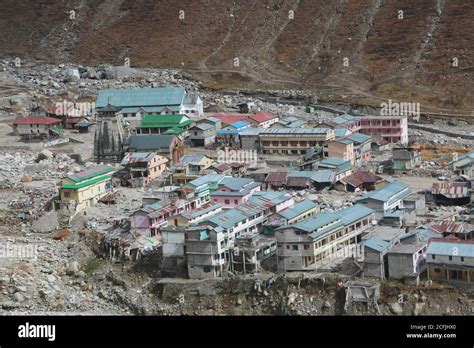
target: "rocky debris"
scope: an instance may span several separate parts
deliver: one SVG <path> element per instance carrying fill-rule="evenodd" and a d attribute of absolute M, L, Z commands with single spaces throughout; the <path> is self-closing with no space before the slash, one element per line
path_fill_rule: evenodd
<path fill-rule="evenodd" d="M 389 308 L 392 314 L 398 315 L 402 315 L 403 314 L 403 310 L 399 303 L 398 302 L 394 302 L 389 304 Z"/>
<path fill-rule="evenodd" d="M 422 311 L 425 304 L 426 303 L 421 302 L 417 302 L 415 305 L 413 312 L 413 313 L 414 316 L 418 316 Z"/>

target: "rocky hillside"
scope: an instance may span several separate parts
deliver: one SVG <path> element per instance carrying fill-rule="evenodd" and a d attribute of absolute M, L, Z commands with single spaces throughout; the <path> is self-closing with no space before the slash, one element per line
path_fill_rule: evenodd
<path fill-rule="evenodd" d="M 378 105 L 381 97 L 405 101 L 418 101 L 433 110 L 471 113 L 474 98 L 471 92 L 473 85 L 474 41 L 471 36 L 474 31 L 474 2 L 435 0 L 223 0 L 91 0 L 22 0 L 3 0 L 0 15 L 0 52 L 9 57 L 29 56 L 47 61 L 91 64 L 108 63 L 122 65 L 128 57 L 132 66 L 178 67 L 186 70 L 215 88 L 238 87 L 286 87 L 313 90 L 318 97 Z"/>

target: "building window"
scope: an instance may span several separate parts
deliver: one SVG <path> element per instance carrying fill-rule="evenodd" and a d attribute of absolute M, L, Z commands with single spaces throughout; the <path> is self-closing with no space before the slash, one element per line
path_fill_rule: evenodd
<path fill-rule="evenodd" d="M 290 249 L 290 245 L 286 245 L 286 249 Z"/>
<path fill-rule="evenodd" d="M 432 255 L 432 259 L 435 259 L 436 258 L 435 255 Z"/>
<path fill-rule="evenodd" d="M 305 244 L 304 246 L 304 250 L 309 250 L 309 245 Z"/>
<path fill-rule="evenodd" d="M 298 245 L 293 245 L 292 248 L 292 250 L 298 250 Z"/>
<path fill-rule="evenodd" d="M 464 262 L 464 257 L 461 257 L 461 262 Z"/>
<path fill-rule="evenodd" d="M 227 205 L 231 203 L 230 202 L 227 198 L 225 201 L 226 206 Z"/>
<path fill-rule="evenodd" d="M 237 204 L 238 204 L 238 200 L 234 200 L 234 203 Z"/>
<path fill-rule="evenodd" d="M 435 268 L 434 271 L 436 273 L 440 273 L 440 269 L 439 268 Z"/>
<path fill-rule="evenodd" d="M 69 198 L 70 196 L 70 192 L 66 191 L 64 193 L 64 197 Z"/>
<path fill-rule="evenodd" d="M 211 272 L 211 267 L 209 266 L 203 266 L 203 271 L 204 273 L 208 273 Z"/>
<path fill-rule="evenodd" d="M 452 256 L 449 256 L 449 260 L 452 261 Z"/>

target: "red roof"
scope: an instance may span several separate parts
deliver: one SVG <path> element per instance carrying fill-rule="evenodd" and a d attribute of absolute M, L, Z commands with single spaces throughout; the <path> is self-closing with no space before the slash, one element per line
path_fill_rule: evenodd
<path fill-rule="evenodd" d="M 282 185 L 286 183 L 289 175 L 287 172 L 270 172 L 265 179 L 265 182 L 269 182 L 278 184 L 282 184 Z"/>
<path fill-rule="evenodd" d="M 220 122 L 226 125 L 227 125 L 240 121 L 244 120 L 247 121 L 247 117 L 246 116 L 238 115 L 234 115 L 226 113 L 222 113 L 220 114 L 216 114 L 212 116 L 222 121 Z"/>
<path fill-rule="evenodd" d="M 382 180 L 382 178 L 370 172 L 364 171 L 357 171 L 351 175 L 344 178 L 340 180 L 341 182 L 349 184 L 354 187 L 358 187 L 365 183 L 372 184 L 374 184 Z"/>
<path fill-rule="evenodd" d="M 278 116 L 274 114 L 267 112 L 259 112 L 254 115 L 250 116 L 251 119 L 259 123 L 262 123 L 273 119 L 278 118 Z"/>
<path fill-rule="evenodd" d="M 59 123 L 62 121 L 60 120 L 55 118 L 44 116 L 25 116 L 21 117 L 17 117 L 13 123 L 15 125 L 28 125 L 32 124 L 45 125 Z"/>

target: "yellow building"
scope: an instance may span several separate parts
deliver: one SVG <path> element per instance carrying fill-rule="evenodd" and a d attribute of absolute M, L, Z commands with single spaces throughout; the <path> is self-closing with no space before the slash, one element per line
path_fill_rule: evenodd
<path fill-rule="evenodd" d="M 62 181 L 60 188 L 60 203 L 61 207 L 65 206 L 69 207 L 73 206 L 75 212 L 94 205 L 104 196 L 112 192 L 111 175 L 114 170 L 112 167 L 101 165 L 69 176 Z"/>

